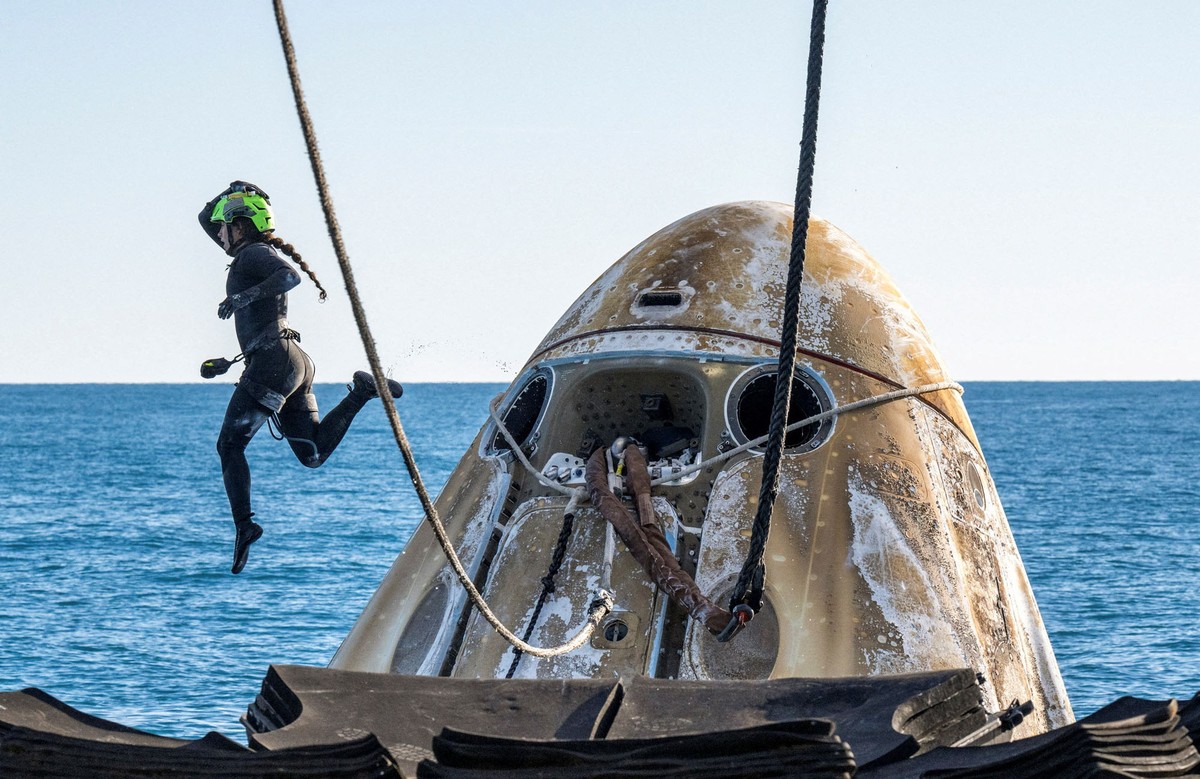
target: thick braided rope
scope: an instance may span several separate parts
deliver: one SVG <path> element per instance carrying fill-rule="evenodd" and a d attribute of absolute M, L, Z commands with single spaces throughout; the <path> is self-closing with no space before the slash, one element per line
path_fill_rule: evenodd
<path fill-rule="evenodd" d="M 378 354 L 354 280 L 352 270 L 336 218 L 317 144 L 315 132 L 304 98 L 294 49 L 288 30 L 283 0 L 274 0 L 275 15 L 297 110 L 328 229 L 357 325 L 375 379 L 376 387 L 407 469 L 425 512 L 425 516 L 455 573 L 474 605 L 494 629 L 515 647 L 528 654 L 540 657 L 548 657 L 572 651 L 585 643 L 594 629 L 612 609 L 613 601 L 608 592 L 600 592 L 592 602 L 587 622 L 573 639 L 557 647 L 547 649 L 528 645 L 501 623 L 478 591 L 454 549 L 419 473 L 411 447 L 401 424 Z"/>
<path fill-rule="evenodd" d="M 782 452 L 796 356 L 799 301 L 805 254 L 815 162 L 816 138 L 827 0 L 814 0 L 810 38 L 807 77 L 807 87 L 790 259 L 781 335 L 780 358 L 767 445 L 764 456 L 763 473 L 758 506 L 752 529 L 749 551 L 730 600 L 730 609 L 748 604 L 756 613 L 761 606 L 761 582 L 763 578 L 763 557 L 770 527 L 770 521 L 778 485 L 778 468 Z"/>

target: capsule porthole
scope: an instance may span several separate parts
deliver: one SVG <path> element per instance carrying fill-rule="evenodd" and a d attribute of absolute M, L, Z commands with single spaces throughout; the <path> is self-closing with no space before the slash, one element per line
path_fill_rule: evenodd
<path fill-rule="evenodd" d="M 755 368 L 739 377 L 731 388 L 726 408 L 727 424 L 739 446 L 769 433 L 776 383 L 776 368 L 772 365 Z M 789 425 L 830 410 L 833 404 L 829 391 L 820 378 L 797 366 L 793 380 L 788 416 Z M 785 439 L 785 450 L 791 453 L 802 453 L 814 450 L 828 439 L 833 430 L 833 419 L 826 419 L 789 431 Z M 762 450 L 766 443 L 756 446 L 754 450 Z"/>
<path fill-rule="evenodd" d="M 526 381 L 500 417 L 511 436 L 519 445 L 524 446 L 537 427 L 548 399 L 550 387 L 550 377 L 548 373 L 537 373 Z M 499 429 L 496 429 L 490 443 L 490 449 L 493 454 L 508 451 L 512 448 Z"/>

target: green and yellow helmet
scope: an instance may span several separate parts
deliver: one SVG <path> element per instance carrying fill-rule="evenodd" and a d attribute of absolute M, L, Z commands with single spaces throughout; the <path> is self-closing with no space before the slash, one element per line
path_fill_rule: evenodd
<path fill-rule="evenodd" d="M 260 233 L 266 233 L 274 230 L 275 226 L 273 215 L 268 196 L 249 185 L 234 186 L 232 191 L 218 199 L 211 212 L 209 221 L 215 223 L 232 223 L 235 218 L 243 217 L 249 219 Z"/>

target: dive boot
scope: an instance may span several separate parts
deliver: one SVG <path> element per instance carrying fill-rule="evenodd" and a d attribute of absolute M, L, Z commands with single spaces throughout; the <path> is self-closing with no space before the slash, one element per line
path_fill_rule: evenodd
<path fill-rule="evenodd" d="M 236 574 L 241 572 L 247 563 L 250 546 L 262 536 L 263 530 L 261 526 L 247 517 L 244 521 L 235 522 L 236 533 L 233 562 L 231 573 Z"/>
<path fill-rule="evenodd" d="M 378 397 L 378 392 L 373 375 L 365 371 L 356 371 L 353 375 L 352 383 L 348 385 L 347 389 L 366 400 Z M 388 387 L 394 400 L 398 400 L 402 397 L 404 389 L 399 382 L 387 378 Z"/>

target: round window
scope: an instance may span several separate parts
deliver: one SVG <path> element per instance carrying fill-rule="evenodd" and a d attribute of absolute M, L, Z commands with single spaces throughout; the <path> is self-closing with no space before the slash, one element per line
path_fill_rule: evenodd
<path fill-rule="evenodd" d="M 767 435 L 769 431 L 777 378 L 776 365 L 752 368 L 736 380 L 731 388 L 726 406 L 727 425 L 739 445 Z M 816 415 L 833 407 L 829 390 L 819 377 L 798 366 L 794 374 L 788 414 L 789 425 Z M 828 439 L 833 429 L 833 419 L 808 424 L 787 433 L 784 448 L 791 453 L 801 453 L 814 450 Z M 766 446 L 764 442 L 753 448 L 760 450 Z"/>
<path fill-rule="evenodd" d="M 500 416 L 506 428 L 514 440 L 524 446 L 536 428 L 549 395 L 550 383 L 550 373 L 540 371 L 527 380 Z M 508 451 L 512 448 L 498 428 L 491 439 L 490 449 L 494 453 Z"/>
<path fill-rule="evenodd" d="M 980 510 L 986 511 L 988 507 L 987 490 L 985 486 L 985 477 L 983 472 L 977 463 L 971 460 L 967 460 L 966 464 L 967 480 L 970 490 L 971 496 Z"/>

